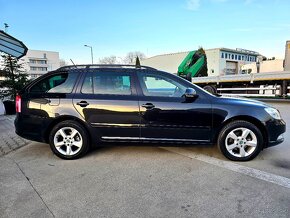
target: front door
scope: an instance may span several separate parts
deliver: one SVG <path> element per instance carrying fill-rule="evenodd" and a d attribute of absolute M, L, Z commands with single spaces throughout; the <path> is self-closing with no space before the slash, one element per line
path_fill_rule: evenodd
<path fill-rule="evenodd" d="M 173 76 L 167 74 L 157 73 L 143 72 L 138 74 L 138 79 L 140 86 L 140 96 L 139 100 L 141 117 L 141 138 L 152 140 L 185 141 L 208 142 L 210 138 L 212 117 L 211 106 L 210 102 L 206 98 L 201 95 L 192 102 L 186 102 L 184 97 L 182 97 L 186 89 L 186 84 L 182 84 Z M 198 90 L 196 90 L 198 95 Z"/>

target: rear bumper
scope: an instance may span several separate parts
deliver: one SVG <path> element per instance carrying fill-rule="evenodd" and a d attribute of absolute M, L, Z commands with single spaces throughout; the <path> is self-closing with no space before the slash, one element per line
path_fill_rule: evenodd
<path fill-rule="evenodd" d="M 15 128 L 15 133 L 23 138 L 34 141 L 42 142 L 46 142 L 44 135 L 45 130 L 47 125 L 44 125 L 43 120 L 43 118 L 41 119 L 37 117 L 32 116 L 28 116 L 17 114 L 14 122 Z"/>
<path fill-rule="evenodd" d="M 265 147 L 265 148 L 274 146 L 279 144 L 283 142 L 284 141 L 284 137 L 283 133 L 285 133 L 286 129 L 286 125 L 285 121 L 281 119 L 282 120 L 272 120 L 266 123 L 266 127 L 268 134 L 268 142 Z"/>

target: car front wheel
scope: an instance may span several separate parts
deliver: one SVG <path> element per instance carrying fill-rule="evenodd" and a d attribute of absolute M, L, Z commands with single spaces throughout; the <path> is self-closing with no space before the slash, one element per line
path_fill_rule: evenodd
<path fill-rule="evenodd" d="M 238 161 L 248 161 L 256 157 L 262 149 L 263 145 L 263 137 L 261 131 L 253 124 L 249 122 L 240 120 L 241 121 L 234 121 L 226 125 L 221 131 L 218 138 L 218 146 L 220 150 L 224 155 L 226 157 L 231 160 Z"/>
<path fill-rule="evenodd" d="M 51 150 L 52 150 L 54 154 L 63 159 L 76 159 L 81 157 L 86 154 L 89 148 L 89 143 L 87 131 L 86 132 L 85 128 L 78 123 L 74 121 L 65 121 L 58 123 L 52 130 L 49 139 Z"/>

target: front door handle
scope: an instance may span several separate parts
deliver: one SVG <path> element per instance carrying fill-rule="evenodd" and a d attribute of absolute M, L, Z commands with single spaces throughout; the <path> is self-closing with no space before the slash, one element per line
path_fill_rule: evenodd
<path fill-rule="evenodd" d="M 89 103 L 85 101 L 81 101 L 76 104 L 82 107 L 85 107 L 89 105 Z"/>
<path fill-rule="evenodd" d="M 145 103 L 147 104 L 142 104 L 142 108 L 143 107 L 147 109 L 151 109 L 155 107 L 156 106 L 151 103 Z"/>

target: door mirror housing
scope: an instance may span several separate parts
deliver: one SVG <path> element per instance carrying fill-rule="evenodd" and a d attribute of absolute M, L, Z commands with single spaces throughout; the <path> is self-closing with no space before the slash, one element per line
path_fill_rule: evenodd
<path fill-rule="evenodd" d="M 183 95 L 184 98 L 185 96 L 186 102 L 191 102 L 195 100 L 198 96 L 195 89 L 191 88 L 187 88 L 184 94 Z"/>

